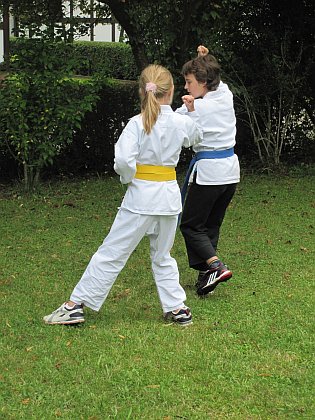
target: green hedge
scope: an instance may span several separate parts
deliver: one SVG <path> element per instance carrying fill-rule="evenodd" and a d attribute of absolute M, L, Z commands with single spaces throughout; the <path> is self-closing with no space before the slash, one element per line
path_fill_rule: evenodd
<path fill-rule="evenodd" d="M 60 174 L 69 175 L 73 174 L 77 175 L 86 172 L 101 172 L 112 171 L 113 167 L 114 149 L 114 145 L 128 119 L 140 111 L 140 104 L 138 94 L 138 83 L 135 81 L 123 81 L 111 79 L 104 79 L 98 93 L 99 99 L 94 110 L 86 114 L 81 124 L 81 128 L 73 132 L 73 142 L 69 145 L 61 149 L 59 154 L 54 160 L 53 165 L 44 169 L 44 176 Z M 4 143 L 0 142 L 0 179 L 11 179 L 22 176 L 21 169 L 8 151 Z M 80 85 L 82 89 L 82 84 L 79 79 L 75 79 Z"/>
<path fill-rule="evenodd" d="M 138 85 L 136 81 L 121 81 L 112 79 L 104 80 L 101 90 L 98 93 L 100 97 L 95 108 L 86 114 L 81 125 L 81 129 L 75 132 L 73 141 L 55 160 L 54 165 L 46 170 L 46 174 L 78 174 L 86 172 L 98 172 L 102 173 L 113 170 L 114 146 L 124 126 L 133 115 L 137 114 L 140 110 L 139 106 Z"/>
<path fill-rule="evenodd" d="M 75 59 L 77 66 L 75 73 L 79 75 L 88 76 L 97 74 L 101 74 L 107 77 L 124 80 L 136 80 L 139 75 L 130 45 L 123 43 L 87 41 L 75 41 L 73 44 L 73 56 L 68 59 Z M 12 55 L 18 54 L 19 48 L 23 48 L 23 43 L 19 43 L 19 38 L 10 38 L 10 51 Z M 32 42 L 31 38 L 28 42 Z"/>
<path fill-rule="evenodd" d="M 123 43 L 101 42 L 78 41 L 73 43 L 75 57 L 83 64 L 77 69 L 78 74 L 87 75 L 92 75 L 96 73 L 101 73 L 116 79 L 127 80 L 136 80 L 139 76 L 137 68 L 134 60 L 132 51 L 129 45 Z"/>
<path fill-rule="evenodd" d="M 72 44 L 72 57 L 67 57 L 67 59 L 78 63 L 75 73 L 85 75 L 101 75 L 103 80 L 99 93 L 100 99 L 92 112 L 87 113 L 82 123 L 81 130 L 74 132 L 74 140 L 72 144 L 60 152 L 59 156 L 55 159 L 52 167 L 46 168 L 45 173 L 79 173 L 83 171 L 105 171 L 112 167 L 113 161 L 114 145 L 124 125 L 131 116 L 139 111 L 138 85 L 135 81 L 138 77 L 137 69 L 135 64 L 130 46 L 122 43 L 78 41 Z M 20 174 L 20 169 L 17 163 L 12 157 L 4 143 L 0 141 L 0 178 L 5 179 L 15 178 Z M 11 38 L 11 55 L 19 55 L 19 49 L 25 48 L 25 40 L 17 38 Z M 27 40 L 26 42 L 33 42 L 33 40 Z M 61 61 L 65 58 L 61 56 Z"/>

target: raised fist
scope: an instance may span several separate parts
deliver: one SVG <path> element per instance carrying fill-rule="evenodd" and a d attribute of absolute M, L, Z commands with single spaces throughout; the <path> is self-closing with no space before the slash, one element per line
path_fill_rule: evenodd
<path fill-rule="evenodd" d="M 189 112 L 193 112 L 195 110 L 194 107 L 194 97 L 191 95 L 185 95 L 183 96 L 182 97 L 183 103 L 186 105 L 187 109 Z"/>
<path fill-rule="evenodd" d="M 206 46 L 201 45 L 199 47 L 198 45 L 197 52 L 198 52 L 198 56 L 206 56 L 209 52 L 208 48 L 204 47 Z"/>

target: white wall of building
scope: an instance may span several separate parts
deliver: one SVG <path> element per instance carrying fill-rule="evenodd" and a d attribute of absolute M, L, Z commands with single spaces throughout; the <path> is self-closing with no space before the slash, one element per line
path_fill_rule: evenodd
<path fill-rule="evenodd" d="M 118 24 L 115 25 L 115 39 L 112 39 L 112 24 L 99 24 L 94 27 L 94 41 L 107 42 L 118 42 L 120 33 Z M 75 8 L 73 12 L 73 17 L 89 17 L 89 15 L 84 14 L 80 12 L 79 8 Z M 70 16 L 70 11 L 69 2 L 65 1 L 64 3 L 65 7 L 65 16 L 68 17 Z M 90 41 L 90 32 L 86 35 L 81 37 L 76 37 L 75 40 Z"/>
<path fill-rule="evenodd" d="M 112 25 L 110 24 L 99 24 L 94 27 L 94 41 L 105 42 L 118 42 L 120 33 L 118 24 L 115 25 L 115 38 L 116 39 L 112 40 Z M 90 34 L 89 34 L 79 38 L 76 37 L 76 40 L 89 41 L 90 39 Z"/>
<path fill-rule="evenodd" d="M 4 61 L 4 60 L 3 53 L 4 55 L 3 46 L 3 30 L 0 30 L 0 63 Z"/>

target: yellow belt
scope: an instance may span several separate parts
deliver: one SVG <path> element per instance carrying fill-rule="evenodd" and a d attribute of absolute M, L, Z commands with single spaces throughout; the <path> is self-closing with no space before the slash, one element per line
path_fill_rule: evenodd
<path fill-rule="evenodd" d="M 135 175 L 135 178 L 144 180 L 161 182 L 163 181 L 167 181 L 176 180 L 176 172 L 174 167 L 157 166 L 149 165 L 138 165 L 137 163 L 137 171 Z"/>

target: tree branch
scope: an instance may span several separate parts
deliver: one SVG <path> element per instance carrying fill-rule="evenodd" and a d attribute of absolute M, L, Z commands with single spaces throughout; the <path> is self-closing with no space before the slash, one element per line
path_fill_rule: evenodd
<path fill-rule="evenodd" d="M 145 46 L 141 35 L 135 26 L 131 24 L 129 15 L 127 11 L 127 6 L 125 0 L 108 0 L 104 1 L 100 1 L 100 2 L 108 5 L 112 13 L 120 25 L 123 27 L 129 38 L 129 42 L 132 49 L 137 66 L 139 71 L 140 71 L 149 64 L 147 56 L 145 50 Z"/>

